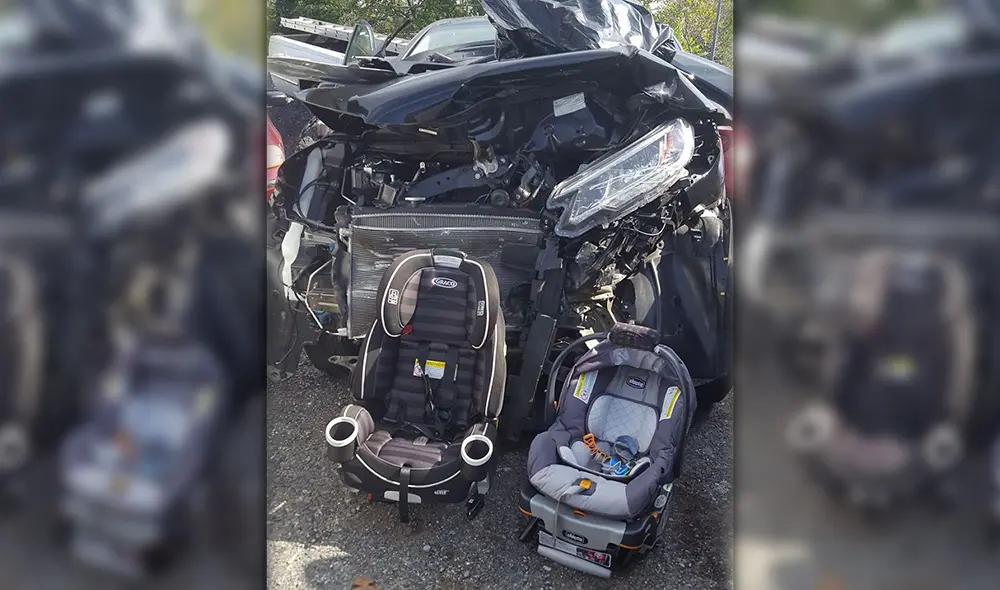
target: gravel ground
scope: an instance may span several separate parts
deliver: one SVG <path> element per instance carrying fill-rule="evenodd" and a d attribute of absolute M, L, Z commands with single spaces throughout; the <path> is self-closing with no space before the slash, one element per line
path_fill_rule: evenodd
<path fill-rule="evenodd" d="M 731 588 L 732 506 L 732 402 L 727 400 L 704 422 L 692 430 L 685 472 L 678 486 L 667 542 L 635 564 L 635 568 L 608 582 L 581 574 L 539 557 L 530 545 L 516 540 L 524 521 L 517 508 L 518 487 L 525 476 L 526 448 L 505 449 L 486 507 L 473 522 L 466 521 L 463 505 L 414 506 L 410 524 L 402 524 L 393 505 L 367 503 L 359 494 L 350 493 L 324 455 L 323 427 L 350 399 L 346 380 L 329 377 L 303 362 L 297 374 L 283 383 L 271 385 L 268 391 L 268 580 L 270 590 L 346 589 L 357 576 L 368 576 L 383 590 L 523 588 L 629 588 L 709 590 Z"/>
<path fill-rule="evenodd" d="M 735 586 L 740 590 L 798 590 L 806 587 L 833 590 L 995 590 L 1000 587 L 1000 551 L 985 544 L 984 527 L 989 503 L 988 463 L 979 452 L 954 476 L 963 493 L 960 501 L 949 511 L 926 505 L 898 508 L 886 523 L 866 522 L 855 510 L 827 496 L 808 480 L 787 448 L 782 435 L 788 420 L 806 399 L 801 390 L 776 369 L 772 359 L 746 359 L 748 347 L 739 348 L 742 368 L 736 372 L 741 395 L 735 426 L 736 444 L 740 450 L 735 464 L 736 506 Z"/>
<path fill-rule="evenodd" d="M 73 560 L 62 543 L 54 536 L 53 511 L 57 487 L 54 463 L 49 456 L 30 466 L 24 480 L 32 491 L 21 503 L 0 505 L 0 590 L 116 590 L 120 589 L 171 590 L 182 588 L 211 588 L 215 590 L 248 590 L 259 587 L 256 581 L 245 576 L 228 562 L 223 561 L 205 529 L 199 532 L 173 569 L 140 585 L 95 570 Z"/>

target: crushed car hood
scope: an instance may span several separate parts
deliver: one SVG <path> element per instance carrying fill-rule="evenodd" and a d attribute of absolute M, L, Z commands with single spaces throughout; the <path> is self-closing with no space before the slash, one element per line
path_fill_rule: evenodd
<path fill-rule="evenodd" d="M 548 0 L 541 2 L 534 0 L 482 0 L 483 8 L 498 31 L 497 54 L 501 59 L 536 56 L 622 46 L 633 47 L 651 52 L 669 61 L 681 46 L 669 26 L 657 24 L 648 9 L 627 0 Z"/>
<path fill-rule="evenodd" d="M 298 96 L 316 116 L 336 130 L 344 115 L 371 126 L 424 128 L 424 132 L 437 135 L 452 127 L 459 133 L 466 133 L 469 129 L 461 129 L 475 111 L 494 105 L 543 100 L 596 91 L 625 97 L 644 93 L 662 104 L 681 110 L 716 113 L 722 121 L 729 115 L 699 90 L 688 77 L 675 67 L 645 51 L 629 47 L 615 47 L 469 65 L 415 75 L 352 83 L 341 77 L 340 85 L 323 85 L 300 92 Z"/>

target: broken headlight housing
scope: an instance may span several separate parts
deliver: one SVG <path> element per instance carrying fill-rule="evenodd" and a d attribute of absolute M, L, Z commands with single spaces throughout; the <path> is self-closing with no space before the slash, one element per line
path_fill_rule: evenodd
<path fill-rule="evenodd" d="M 606 225 L 631 213 L 659 197 L 685 173 L 685 167 L 692 158 L 694 150 L 694 135 L 692 125 L 683 119 L 675 119 L 651 132 L 624 149 L 603 157 L 580 172 L 557 185 L 548 199 L 546 207 L 563 211 L 555 229 L 555 234 L 569 238 L 577 237 L 599 225 Z"/>

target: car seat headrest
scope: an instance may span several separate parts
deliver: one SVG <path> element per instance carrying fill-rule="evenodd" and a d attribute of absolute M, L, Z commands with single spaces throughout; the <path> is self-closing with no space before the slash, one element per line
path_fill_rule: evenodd
<path fill-rule="evenodd" d="M 655 329 L 633 324 L 627 324 L 619 322 L 615 324 L 609 333 L 609 340 L 618 346 L 648 351 L 653 351 L 659 343 L 659 334 Z"/>
<path fill-rule="evenodd" d="M 466 274 L 474 295 L 474 307 L 472 323 L 468 332 L 470 345 L 478 349 L 485 344 L 501 310 L 499 304 L 499 289 L 495 274 L 490 266 L 471 259 L 458 250 L 415 250 L 398 257 L 383 276 L 378 292 L 379 316 L 385 333 L 392 338 L 403 334 L 407 321 L 402 318 L 403 294 L 408 284 L 417 274 L 426 269 L 436 269 L 457 271 Z M 441 279 L 446 283 L 450 279 Z"/>

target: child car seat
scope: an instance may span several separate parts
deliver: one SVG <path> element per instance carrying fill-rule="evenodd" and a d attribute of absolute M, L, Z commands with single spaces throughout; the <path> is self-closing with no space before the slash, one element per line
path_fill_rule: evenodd
<path fill-rule="evenodd" d="M 948 484 L 946 473 L 955 468 L 963 455 L 962 442 L 974 399 L 974 368 L 976 347 L 975 304 L 967 271 L 958 259 L 933 253 L 878 248 L 860 257 L 838 333 L 831 349 L 824 384 L 828 398 L 805 409 L 790 423 L 787 434 L 792 448 L 801 454 L 815 474 L 835 489 L 844 489 L 856 502 L 872 509 L 885 508 L 901 496 L 912 494 L 929 481 Z"/>
<path fill-rule="evenodd" d="M 506 375 L 504 319 L 500 308 L 498 283 L 492 267 L 454 250 L 418 250 L 402 255 L 386 270 L 377 293 L 379 313 L 365 340 L 353 378 L 352 390 L 357 403 L 349 405 L 325 427 L 329 458 L 340 465 L 342 478 L 350 488 L 367 492 L 373 501 L 397 502 L 401 521 L 409 521 L 408 503 L 456 502 L 467 501 L 467 516 L 473 519 L 482 507 L 494 461 L 493 452 L 496 441 L 496 420 L 502 408 Z"/>
<path fill-rule="evenodd" d="M 593 335 L 577 341 L 604 339 L 580 358 L 567 377 L 557 407 L 557 415 L 551 427 L 533 440 L 528 454 L 528 483 L 522 488 L 520 508 L 530 518 L 521 540 L 527 540 L 532 530 L 538 526 L 539 553 L 566 566 L 601 577 L 610 577 L 613 565 L 625 567 L 634 555 L 649 550 L 663 534 L 672 483 L 679 473 L 684 444 L 697 404 L 695 389 L 686 366 L 670 348 L 659 344 L 659 335 L 654 329 L 618 323 L 610 333 Z M 554 397 L 554 379 L 550 379 L 550 397 Z"/>
<path fill-rule="evenodd" d="M 159 558 L 174 554 L 192 524 L 186 517 L 190 492 L 204 472 L 219 425 L 228 410 L 227 380 L 222 368 L 206 347 L 180 333 L 151 331 L 123 341 L 98 392 L 89 419 L 68 435 L 62 446 L 59 459 L 63 492 L 60 507 L 64 523 L 70 526 L 70 550 L 75 557 L 94 566 L 129 577 L 143 577 L 158 566 Z"/>

